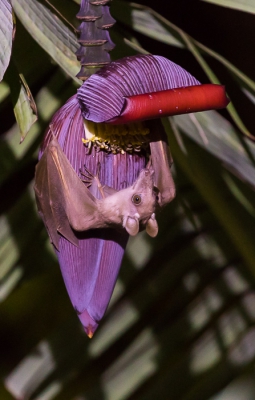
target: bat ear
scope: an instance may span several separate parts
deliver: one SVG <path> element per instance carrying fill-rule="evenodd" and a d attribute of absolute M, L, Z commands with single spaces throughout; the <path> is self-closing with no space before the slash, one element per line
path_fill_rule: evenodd
<path fill-rule="evenodd" d="M 158 233 L 158 226 L 157 222 L 155 218 L 155 214 L 153 213 L 148 221 L 146 225 L 146 231 L 150 237 L 156 237 Z"/>
<path fill-rule="evenodd" d="M 139 221 L 137 219 L 129 217 L 128 216 L 124 222 L 123 221 L 123 226 L 126 230 L 131 236 L 135 236 L 139 231 Z"/>

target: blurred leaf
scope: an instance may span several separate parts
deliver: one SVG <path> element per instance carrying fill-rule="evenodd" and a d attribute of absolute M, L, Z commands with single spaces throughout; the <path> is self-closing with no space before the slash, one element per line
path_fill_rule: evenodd
<path fill-rule="evenodd" d="M 10 89 L 6 82 L 1 82 L 0 85 L 0 103 L 5 100 L 10 93 Z"/>
<path fill-rule="evenodd" d="M 255 249 L 253 243 L 252 234 L 254 227 L 254 223 L 245 209 L 241 207 L 237 200 L 229 195 L 228 188 L 222 182 L 222 177 L 217 173 L 217 169 L 211 174 L 211 165 L 205 162 L 206 154 L 186 142 L 185 143 L 186 154 L 184 154 L 178 144 L 179 132 L 172 119 L 169 125 L 164 118 L 164 126 L 168 134 L 169 143 L 176 161 L 179 162 L 191 181 L 193 182 L 209 204 L 216 217 L 224 227 L 239 250 L 242 256 L 249 266 L 255 277 L 255 267 L 254 263 L 255 255 Z M 210 183 L 208 186 L 208 177 L 210 177 Z"/>
<path fill-rule="evenodd" d="M 204 1 L 215 4 L 220 6 L 232 8 L 241 11 L 243 11 L 255 14 L 255 4 L 254 0 L 201 0 Z"/>
<path fill-rule="evenodd" d="M 79 47 L 75 35 L 60 21 L 58 17 L 51 12 L 52 11 L 36 0 L 13 0 L 13 7 L 15 12 L 22 23 L 32 36 L 39 44 L 54 60 L 63 70 L 79 84 L 81 82 L 75 77 L 79 70 L 79 63 L 74 53 Z"/>
<path fill-rule="evenodd" d="M 215 74 L 209 66 L 208 64 L 199 52 L 194 43 L 193 44 L 191 38 L 182 31 L 181 30 L 181 35 L 187 47 L 192 53 L 212 83 L 216 84 L 220 84 L 222 82 L 220 82 Z M 231 102 L 227 107 L 227 109 L 229 113 L 240 130 L 243 134 L 252 139 L 255 139 L 247 129 L 243 122 L 239 116 L 233 104 Z"/>
<path fill-rule="evenodd" d="M 115 47 L 111 52 L 111 59 L 114 60 L 130 55 L 133 55 L 137 54 L 137 48 L 139 48 L 139 52 L 143 52 L 144 50 L 140 47 L 138 42 L 134 36 L 128 32 L 127 32 L 122 29 L 121 30 L 114 26 L 111 30 L 111 37 L 116 46 Z"/>
<path fill-rule="evenodd" d="M 145 6 L 140 6 L 134 3 L 127 3 L 123 1 L 114 1 L 111 7 L 112 14 L 121 22 L 130 26 L 136 31 L 144 34 L 147 36 L 167 44 L 176 46 L 180 47 L 184 47 L 181 41 L 177 39 L 175 35 L 167 30 L 155 17 L 150 11 L 152 10 Z"/>
<path fill-rule="evenodd" d="M 41 122 L 36 122 L 31 129 L 31 133 L 20 147 L 18 143 L 18 129 L 16 125 L 0 142 L 0 164 L 2 172 L 0 178 L 0 197 L 2 198 L 0 210 L 1 215 L 0 220 L 1 231 L 0 236 L 0 302 L 8 297 L 21 281 L 26 280 L 35 274 L 41 274 L 43 269 L 46 269 L 47 265 L 52 263 L 54 258 L 53 251 L 42 223 L 37 213 L 31 181 L 34 175 L 36 160 L 33 148 L 37 148 L 40 140 L 39 136 L 41 128 L 40 124 L 44 123 L 43 130 L 54 112 L 73 92 L 72 84 L 67 85 L 64 76 L 57 71 L 50 80 L 39 92 L 36 97 Z M 40 258 L 36 260 L 37 268 L 33 268 L 36 256 Z M 9 68 L 7 74 L 11 74 Z"/>
<path fill-rule="evenodd" d="M 220 62 L 223 65 L 240 81 L 255 94 L 255 82 L 251 79 L 239 69 L 236 67 L 222 56 L 216 52 L 204 45 L 199 42 L 194 40 L 194 42 L 204 53 L 209 55 Z"/>
<path fill-rule="evenodd" d="M 140 11 L 143 15 L 144 24 L 146 28 L 142 33 L 150 37 L 152 34 L 154 39 L 167 44 L 173 45 L 177 45 L 181 47 L 187 47 L 187 43 L 193 43 L 205 53 L 216 59 L 237 77 L 248 87 L 255 92 L 255 82 L 222 56 L 210 48 L 195 40 L 183 30 L 174 24 L 166 18 L 155 11 L 152 8 L 135 3 L 129 3 L 119 0 L 115 0 L 113 4 L 113 10 L 116 10 L 116 16 L 120 21 L 138 31 L 136 20 L 136 15 L 135 11 Z M 167 39 L 160 37 L 152 30 L 150 30 L 150 26 L 151 18 L 154 18 L 164 31 L 168 32 Z M 188 49 L 196 56 L 194 46 Z M 124 13 L 125 17 L 121 17 Z M 176 39 L 174 41 L 170 38 Z"/>
<path fill-rule="evenodd" d="M 12 180 L 13 175 L 20 173 L 22 167 L 31 161 L 31 157 L 37 158 L 37 151 L 40 141 L 40 136 L 46 128 L 53 114 L 73 93 L 74 88 L 71 81 L 67 83 L 65 77 L 58 71 L 56 71 L 41 89 L 36 96 L 36 102 L 40 119 L 32 126 L 30 135 L 28 135 L 22 146 L 18 146 L 19 138 L 19 130 L 17 125 L 15 123 L 0 142 L 0 165 L 2 172 L 0 176 L 0 183 L 2 184 Z M 8 68 L 7 75 L 9 74 L 11 68 Z"/>
<path fill-rule="evenodd" d="M 172 117 L 176 124 L 185 134 L 191 138 L 208 152 L 212 154 L 217 158 L 232 172 L 242 180 L 248 183 L 254 188 L 255 176 L 255 144 L 249 140 L 245 139 L 240 139 L 238 133 L 230 123 L 216 111 L 208 111 L 206 112 Z M 180 147 L 182 146 L 181 137 L 180 139 Z M 183 149 L 184 153 L 187 150 Z"/>
<path fill-rule="evenodd" d="M 9 0 L 1 0 L 0 7 L 0 19 L 1 23 L 0 36 L 0 81 L 2 80 L 6 69 L 8 66 L 11 54 L 12 46 L 13 23 L 12 8 L 11 4 Z"/>
<path fill-rule="evenodd" d="M 18 124 L 21 137 L 20 143 L 22 143 L 33 124 L 37 121 L 37 110 L 36 105 L 31 92 L 22 74 L 17 75 L 17 70 L 16 72 L 12 77 L 10 83 L 12 102 L 13 100 L 14 111 L 15 117 Z"/>
<path fill-rule="evenodd" d="M 249 99 L 254 105 L 255 103 L 255 96 L 248 90 L 244 88 L 243 89 L 244 94 L 249 98 Z"/>
<path fill-rule="evenodd" d="M 36 122 L 37 118 L 37 110 L 36 105 L 31 92 L 25 80 L 24 76 L 21 73 L 19 76 L 21 84 L 20 87 L 20 91 L 18 99 L 14 107 L 14 111 L 15 117 L 19 126 L 21 137 L 21 143 L 24 140 L 32 125 Z"/>
<path fill-rule="evenodd" d="M 135 41 L 128 40 L 127 38 L 124 38 L 124 43 L 126 44 L 136 52 L 140 54 L 149 54 L 148 51 L 147 51 L 143 48 Z"/>
<path fill-rule="evenodd" d="M 253 81 L 235 67 L 223 57 L 196 41 L 181 29 L 159 14 L 150 8 L 145 6 L 134 3 L 126 3 L 120 0 L 116 0 L 115 3 L 116 13 L 116 17 L 122 22 L 133 28 L 135 31 L 140 32 L 147 36 L 171 45 L 186 47 L 194 56 L 212 83 L 220 83 L 217 77 L 203 57 L 202 52 L 211 56 L 221 62 L 225 67 L 248 87 L 254 92 L 255 90 L 255 82 Z M 228 111 L 242 133 L 248 137 L 254 139 L 253 135 L 249 132 L 232 103 L 227 107 Z M 199 49 L 203 51 L 200 53 Z"/>

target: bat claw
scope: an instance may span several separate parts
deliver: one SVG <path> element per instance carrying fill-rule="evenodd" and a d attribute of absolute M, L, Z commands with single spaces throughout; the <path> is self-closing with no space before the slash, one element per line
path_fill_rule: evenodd
<path fill-rule="evenodd" d="M 85 183 L 87 187 L 90 187 L 92 184 L 93 180 L 95 177 L 87 168 L 84 164 L 84 172 L 80 167 L 80 175 L 85 179 L 81 179 L 83 183 Z"/>
<path fill-rule="evenodd" d="M 101 171 L 101 163 L 99 162 L 98 161 L 96 169 L 96 173 L 95 175 L 90 172 L 86 166 L 85 164 L 84 167 L 84 171 L 85 171 L 84 173 L 80 167 L 80 174 L 86 178 L 87 179 L 92 181 L 93 179 L 97 177 L 98 178 Z"/>
<path fill-rule="evenodd" d="M 96 176 L 98 179 L 101 171 L 101 164 L 99 161 L 97 164 L 96 175 Z"/>
<path fill-rule="evenodd" d="M 84 164 L 84 168 L 85 172 L 84 173 L 80 167 L 80 171 L 81 175 L 86 176 L 87 173 L 91 178 L 94 178 L 94 175 L 89 171 L 85 165 Z"/>
<path fill-rule="evenodd" d="M 101 170 L 101 163 L 99 162 L 98 161 L 96 169 L 96 173 L 95 175 L 87 169 L 86 165 L 84 165 L 84 170 L 83 172 L 80 168 L 80 172 L 81 176 L 85 179 L 81 179 L 84 184 L 88 187 L 86 188 L 93 187 L 93 182 L 97 183 L 96 184 L 96 186 L 100 192 L 102 198 L 105 198 L 104 187 L 101 183 L 99 179 L 99 177 Z M 93 189 L 92 192 L 93 194 Z"/>

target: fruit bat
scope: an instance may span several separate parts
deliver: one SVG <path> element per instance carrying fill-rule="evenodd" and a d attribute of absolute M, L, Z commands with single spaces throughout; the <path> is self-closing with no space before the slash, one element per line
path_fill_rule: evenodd
<path fill-rule="evenodd" d="M 167 143 L 163 141 L 157 124 L 154 123 L 153 140 L 150 144 L 151 150 L 150 160 L 146 168 L 141 170 L 136 181 L 128 188 L 117 191 L 110 187 L 101 185 L 99 177 L 99 167 L 97 173 L 94 177 L 89 170 L 81 174 L 91 186 L 90 190 L 74 170 L 66 156 L 63 152 L 54 134 L 36 168 L 35 181 L 35 192 L 38 210 L 48 231 L 51 241 L 58 251 L 59 245 L 59 233 L 72 243 L 78 246 L 78 240 L 74 232 L 98 228 L 115 227 L 124 227 L 130 235 L 135 236 L 141 227 L 145 227 L 147 233 L 154 238 L 157 234 L 158 228 L 155 213 L 157 207 L 161 207 L 173 199 L 175 193 L 174 184 L 170 170 L 170 158 Z M 94 194 L 98 188 L 101 195 L 100 199 L 96 198 Z"/>

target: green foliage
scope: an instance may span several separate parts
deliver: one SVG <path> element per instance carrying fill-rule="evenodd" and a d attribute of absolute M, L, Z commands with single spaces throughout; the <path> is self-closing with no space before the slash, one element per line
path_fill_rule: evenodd
<path fill-rule="evenodd" d="M 10 39 L 7 53 L 0 47 L 1 72 L 5 79 L 0 83 L 1 137 L 0 145 L 1 185 L 0 245 L 0 310 L 1 316 L 0 343 L 2 384 L 0 388 L 0 400 L 17 399 L 72 400 L 112 399 L 233 400 L 247 400 L 254 397 L 255 324 L 255 249 L 254 244 L 255 222 L 255 146 L 244 120 L 236 113 L 233 103 L 225 113 L 209 112 L 173 117 L 164 121 L 173 157 L 177 197 L 159 216 L 159 236 L 152 240 L 142 234 L 130 241 L 113 298 L 106 316 L 92 341 L 86 337 L 68 299 L 55 257 L 42 223 L 37 215 L 32 187 L 34 170 L 39 144 L 53 114 L 76 90 L 78 82 L 74 75 L 80 70 L 74 53 L 77 48 L 76 35 L 49 9 L 44 1 L 13 0 L 12 5 L 17 18 L 17 31 L 12 53 L 11 64 L 4 76 L 10 53 Z M 221 55 L 194 39 L 170 21 L 149 8 L 138 4 L 113 0 L 112 11 L 118 22 L 111 35 L 117 45 L 112 54 L 115 59 L 138 51 L 150 53 L 151 39 L 193 55 L 197 63 L 198 72 L 202 69 L 212 82 L 220 81 L 214 67 L 215 61 L 230 74 L 238 89 L 249 98 L 254 108 L 255 82 Z M 74 2 L 53 2 L 71 22 L 79 7 Z M 28 84 L 20 84 L 19 74 L 23 74 Z M 214 2 L 218 4 L 233 6 L 238 2 Z M 38 121 L 34 115 L 33 97 L 38 111 Z M 29 133 L 20 146 L 20 131 L 23 138 Z M 2 25 L 6 29 L 7 23 L 1 16 Z M 13 33 L 8 27 L 7 39 Z M 23 129 L 24 119 L 30 121 Z M 19 124 L 14 120 L 13 108 Z M 136 34 L 145 45 L 141 46 Z"/>
<path fill-rule="evenodd" d="M 12 8 L 10 2 L 7 0 L 2 0 L 0 7 L 0 17 L 1 21 L 0 40 L 0 81 L 1 81 L 8 65 L 10 60 L 12 45 L 13 24 L 12 13 Z"/>
<path fill-rule="evenodd" d="M 240 1 L 236 0 L 203 0 L 220 6 L 227 7 L 251 13 L 255 14 L 255 4 L 254 0 L 244 0 Z"/>

